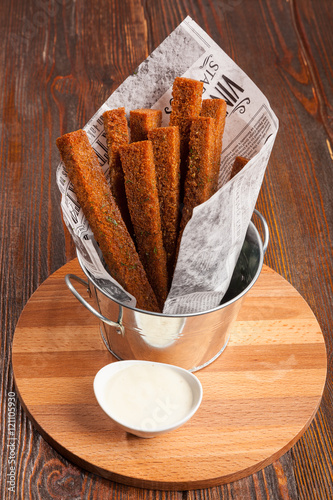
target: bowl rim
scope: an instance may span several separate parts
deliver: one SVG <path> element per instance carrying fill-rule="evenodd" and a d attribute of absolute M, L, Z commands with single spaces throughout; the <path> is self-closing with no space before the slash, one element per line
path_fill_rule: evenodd
<path fill-rule="evenodd" d="M 112 420 L 126 430 L 137 435 L 156 435 L 165 433 L 173 430 L 185 424 L 196 412 L 200 406 L 203 398 L 203 389 L 200 380 L 191 372 L 179 366 L 170 364 L 145 360 L 121 360 L 119 361 L 115 361 L 104 366 L 97 372 L 94 378 L 93 387 L 96 399 L 100 407 L 108 416 Z M 137 365 L 137 364 L 154 365 L 159 365 L 170 368 L 179 373 L 188 381 L 192 391 L 193 401 L 189 412 L 181 419 L 170 425 L 159 427 L 156 429 L 148 430 L 132 426 L 125 422 L 113 416 L 112 412 L 109 411 L 103 403 L 102 390 L 100 384 L 100 379 L 103 377 L 105 381 L 110 379 L 114 375 L 130 366 Z M 114 372 L 108 378 L 106 374 L 113 368 Z"/>

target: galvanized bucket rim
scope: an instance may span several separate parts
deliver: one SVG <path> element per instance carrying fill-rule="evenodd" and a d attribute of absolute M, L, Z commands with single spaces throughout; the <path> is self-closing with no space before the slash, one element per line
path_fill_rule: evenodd
<path fill-rule="evenodd" d="M 265 244 L 263 244 L 261 237 L 256 227 L 252 221 L 250 221 L 249 226 L 253 229 L 257 239 L 259 248 L 259 261 L 257 270 L 253 278 L 247 287 L 235 297 L 228 301 L 213 308 L 204 311 L 180 314 L 167 314 L 149 311 L 137 308 L 123 303 L 111 296 L 96 283 L 90 273 L 85 268 L 80 257 L 80 254 L 77 252 L 78 261 L 82 270 L 90 282 L 105 296 L 121 307 L 132 310 L 135 312 L 155 316 L 175 318 L 183 318 L 201 316 L 220 310 L 228 306 L 242 298 L 253 286 L 256 282 L 261 272 L 263 264 L 264 255 L 268 242 L 268 236 L 266 232 L 265 237 Z M 264 225 L 265 232 L 267 229 L 267 225 L 265 220 L 259 212 L 255 210 L 255 212 L 260 218 Z"/>

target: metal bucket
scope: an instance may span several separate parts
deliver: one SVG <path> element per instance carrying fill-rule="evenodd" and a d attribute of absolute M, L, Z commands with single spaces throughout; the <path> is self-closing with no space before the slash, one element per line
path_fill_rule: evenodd
<path fill-rule="evenodd" d="M 120 360 L 129 359 L 140 359 L 177 365 L 190 371 L 197 371 L 215 360 L 223 351 L 228 343 L 231 325 L 238 315 L 244 297 L 257 280 L 262 268 L 264 255 L 268 245 L 269 235 L 267 223 L 261 214 L 255 210 L 262 223 L 264 234 L 264 244 L 254 224 L 250 222 L 242 249 L 233 274 L 229 288 L 220 305 L 213 309 L 204 312 L 179 315 L 168 315 L 145 311 L 124 305 L 117 301 L 100 288 L 84 267 L 79 258 L 80 266 L 88 278 L 88 283 L 74 275 L 70 274 L 65 277 L 67 286 L 79 301 L 89 310 L 101 320 L 101 335 L 106 346 L 113 356 Z M 70 280 L 75 280 L 88 287 L 95 299 L 99 312 L 90 305 L 79 293 L 74 287 Z"/>

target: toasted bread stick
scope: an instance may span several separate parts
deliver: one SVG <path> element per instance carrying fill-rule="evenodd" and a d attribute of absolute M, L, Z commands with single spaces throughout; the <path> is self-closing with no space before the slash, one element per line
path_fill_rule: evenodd
<path fill-rule="evenodd" d="M 120 148 L 120 154 L 125 177 L 125 185 L 128 204 L 137 242 L 138 252 L 161 309 L 166 298 L 168 289 L 168 281 L 166 259 L 166 253 L 163 244 L 159 203 L 154 162 L 152 142 L 148 141 L 140 141 Z"/>
<path fill-rule="evenodd" d="M 215 168 L 219 173 L 220 167 L 222 148 L 222 140 L 225 126 L 225 122 L 227 107 L 226 102 L 222 99 L 206 99 L 202 101 L 202 105 L 201 116 L 206 117 L 210 117 L 215 119 Z M 218 175 L 216 179 L 218 183 Z"/>
<path fill-rule="evenodd" d="M 131 142 L 135 142 L 147 140 L 148 136 L 148 131 L 161 126 L 162 114 L 161 110 L 150 109 L 146 109 L 142 108 L 144 109 L 139 109 L 130 111 L 130 120 Z"/>
<path fill-rule="evenodd" d="M 133 230 L 129 213 L 126 197 L 124 181 L 124 177 L 119 154 L 119 146 L 129 143 L 129 135 L 126 116 L 124 107 L 113 109 L 103 113 L 104 128 L 105 132 L 108 150 L 110 175 L 110 185 L 112 194 L 120 210 L 123 219 L 131 235 L 133 234 Z"/>
<path fill-rule="evenodd" d="M 56 142 L 69 177 L 72 183 L 79 202 L 102 252 L 103 256 L 112 276 L 119 282 L 121 286 L 137 299 L 137 307 L 151 311 L 160 311 L 158 304 L 132 240 L 127 230 L 98 160 L 97 156 L 90 144 L 86 132 L 81 129 L 58 138 Z"/>
<path fill-rule="evenodd" d="M 237 156 L 234 161 L 231 171 L 230 178 L 231 179 L 240 172 L 243 168 L 248 162 L 249 161 L 247 158 L 239 156 Z"/>
<path fill-rule="evenodd" d="M 180 212 L 180 141 L 179 128 L 175 126 L 168 126 L 154 129 L 148 133 L 148 137 L 151 141 L 153 146 L 154 157 L 156 176 L 160 207 L 162 231 L 164 247 L 166 251 L 167 257 L 168 272 L 170 281 L 173 271 Z"/>
<path fill-rule="evenodd" d="M 202 99 L 203 83 L 199 81 L 187 78 L 176 77 L 173 84 L 172 93 L 173 98 L 171 105 L 172 109 L 170 117 L 170 126 L 178 126 L 180 131 L 180 144 L 181 166 L 181 191 L 183 191 L 183 185 L 185 181 L 187 168 L 187 160 L 189 148 L 189 141 L 191 125 L 191 121 L 200 115 Z"/>
<path fill-rule="evenodd" d="M 218 172 L 216 172 L 215 163 L 215 119 L 207 117 L 199 117 L 192 122 L 189 146 L 190 147 L 189 154 L 188 169 L 185 184 L 184 203 L 180 225 L 180 229 L 177 244 L 177 255 L 182 234 L 185 227 L 192 215 L 193 209 L 198 205 L 206 201 L 213 195 L 216 190 Z"/>

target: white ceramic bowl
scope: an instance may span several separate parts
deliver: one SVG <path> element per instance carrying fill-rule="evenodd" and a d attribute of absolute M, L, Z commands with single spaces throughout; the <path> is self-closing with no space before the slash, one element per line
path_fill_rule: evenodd
<path fill-rule="evenodd" d="M 194 414 L 200 406 L 202 399 L 202 387 L 200 382 L 194 374 L 182 368 L 168 364 L 137 360 L 125 360 L 106 365 L 96 374 L 93 385 L 96 398 L 100 406 L 109 417 L 124 430 L 139 437 L 150 438 L 174 430 L 187 422 Z"/>

